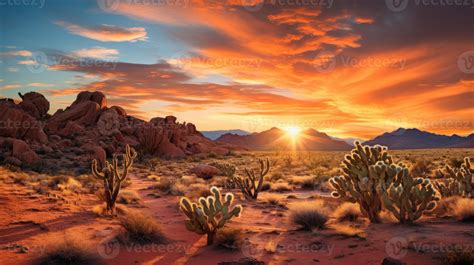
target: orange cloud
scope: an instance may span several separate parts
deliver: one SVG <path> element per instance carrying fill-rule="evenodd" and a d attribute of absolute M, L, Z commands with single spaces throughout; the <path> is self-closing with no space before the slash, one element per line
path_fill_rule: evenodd
<path fill-rule="evenodd" d="M 99 26 L 84 26 L 63 21 L 57 21 L 56 24 L 66 29 L 71 33 L 77 35 L 91 39 L 100 41 L 105 42 L 127 42 L 146 41 L 148 37 L 145 28 L 141 27 L 134 27 L 126 28 L 112 25 L 108 25 L 104 24 Z"/>

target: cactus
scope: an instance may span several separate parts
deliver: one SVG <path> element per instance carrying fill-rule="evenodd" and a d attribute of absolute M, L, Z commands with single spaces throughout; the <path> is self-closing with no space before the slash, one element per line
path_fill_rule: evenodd
<path fill-rule="evenodd" d="M 256 173 L 256 169 L 245 168 L 246 173 L 247 177 L 233 177 L 233 181 L 235 184 L 241 191 L 247 199 L 256 200 L 258 197 L 258 193 L 261 191 L 264 180 L 264 176 L 269 172 L 270 168 L 270 160 L 267 158 L 266 160 L 260 159 L 259 160 L 260 169 L 257 177 Z"/>
<path fill-rule="evenodd" d="M 443 197 L 458 196 L 466 197 L 470 198 L 474 197 L 473 190 L 472 176 L 474 171 L 471 167 L 470 158 L 466 157 L 460 169 L 454 169 L 447 165 L 446 165 L 445 169 L 445 173 L 439 170 L 440 175 L 444 176 L 446 178 L 444 182 L 435 181 L 435 186 L 437 190 Z"/>
<path fill-rule="evenodd" d="M 114 216 L 115 212 L 115 203 L 119 193 L 121 186 L 122 182 L 126 179 L 129 171 L 132 166 L 133 162 L 137 155 L 134 149 L 127 145 L 126 144 L 125 152 L 122 156 L 122 171 L 119 171 L 119 163 L 117 155 L 114 156 L 111 164 L 107 160 L 104 167 L 99 171 L 98 168 L 98 161 L 94 159 L 91 167 L 93 176 L 99 179 L 103 180 L 104 186 L 104 198 L 106 202 L 106 211 Z"/>
<path fill-rule="evenodd" d="M 187 197 L 182 197 L 180 201 L 180 208 L 189 219 L 185 221 L 186 228 L 190 231 L 200 234 L 207 234 L 207 245 L 213 244 L 213 240 L 217 230 L 223 228 L 226 222 L 230 220 L 233 217 L 239 217 L 243 210 L 242 205 L 237 205 L 231 209 L 231 207 L 234 197 L 232 193 L 227 193 L 224 198 L 224 203 L 221 199 L 221 193 L 217 187 L 212 187 L 211 192 L 214 196 L 203 197 L 199 198 L 198 203 L 192 203 Z"/>
<path fill-rule="evenodd" d="M 440 200 L 436 195 L 436 193 L 429 179 L 425 178 L 413 178 L 411 177 L 407 168 L 403 166 L 392 166 L 384 165 L 380 162 L 374 167 L 378 167 L 377 174 L 391 174 L 396 173 L 395 180 L 387 189 L 380 186 L 379 192 L 381 193 L 382 200 L 384 208 L 390 211 L 398 219 L 400 223 L 412 223 L 421 217 L 424 212 L 433 210 L 436 206 L 436 201 Z"/>
<path fill-rule="evenodd" d="M 223 184 L 224 188 L 228 189 L 232 189 L 236 188 L 236 185 L 234 180 L 234 176 L 236 171 L 236 167 L 234 165 L 225 163 L 214 162 L 209 164 L 210 165 L 217 168 L 221 172 L 223 176 L 226 176 L 226 179 L 225 179 Z"/>
<path fill-rule="evenodd" d="M 382 205 L 380 193 L 376 189 L 380 190 L 390 186 L 394 179 L 396 173 L 392 170 L 388 171 L 391 174 L 377 174 L 376 171 L 381 171 L 384 166 L 374 167 L 378 162 L 383 162 L 386 167 L 392 167 L 393 163 L 392 158 L 387 151 L 387 147 L 383 147 L 378 145 L 374 146 L 362 146 L 359 142 L 355 142 L 355 147 L 350 154 L 346 155 L 342 165 L 343 176 L 333 177 L 329 181 L 334 190 L 331 196 L 347 201 L 359 204 L 361 212 L 366 216 L 374 223 L 379 223 L 380 219 L 379 215 L 382 209 Z"/>

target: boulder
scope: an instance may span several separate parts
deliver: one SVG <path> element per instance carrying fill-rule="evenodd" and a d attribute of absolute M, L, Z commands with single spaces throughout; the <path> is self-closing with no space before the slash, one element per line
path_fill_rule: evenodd
<path fill-rule="evenodd" d="M 116 112 L 119 116 L 123 117 L 127 117 L 127 112 L 121 107 L 117 106 L 113 106 L 109 108 L 111 109 L 109 110 L 112 110 Z"/>
<path fill-rule="evenodd" d="M 47 136 L 43 130 L 43 124 L 37 120 L 32 116 L 18 106 L 12 102 L 7 100 L 0 100 L 0 137 L 10 137 L 18 139 L 29 140 L 35 140 L 42 143 L 46 143 L 48 141 Z"/>
<path fill-rule="evenodd" d="M 103 93 L 96 91 L 95 92 L 83 91 L 78 94 L 75 101 L 72 103 L 71 107 L 82 103 L 84 102 L 91 101 L 96 103 L 99 105 L 100 109 L 105 109 L 107 106 L 107 101 L 106 97 Z"/>
<path fill-rule="evenodd" d="M 204 164 L 200 164 L 194 167 L 189 170 L 189 173 L 194 174 L 199 178 L 208 179 L 212 178 L 213 176 L 221 174 L 221 171 L 217 168 L 216 167 Z"/>
<path fill-rule="evenodd" d="M 22 109 L 32 116 L 37 119 L 42 119 L 46 117 L 50 107 L 50 103 L 49 102 L 42 94 L 35 92 L 30 92 L 23 95 L 20 92 L 19 95 L 22 99 L 22 102 L 18 104 Z"/>
<path fill-rule="evenodd" d="M 120 115 L 114 110 L 110 109 L 105 111 L 100 115 L 99 121 L 98 119 L 97 124 L 97 128 L 101 135 L 106 136 L 110 136 L 115 134 L 120 133 Z"/>
<path fill-rule="evenodd" d="M 106 157 L 106 152 L 102 147 L 98 146 L 97 146 L 93 148 L 93 158 L 98 160 L 100 164 L 101 165 L 105 165 Z"/>
<path fill-rule="evenodd" d="M 25 142 L 21 140 L 17 139 L 14 139 L 12 143 L 12 156 L 18 159 L 22 162 L 30 165 L 38 163 L 40 161 L 40 157 L 32 150 L 30 149 L 29 145 Z"/>
<path fill-rule="evenodd" d="M 95 102 L 91 101 L 85 101 L 80 103 L 71 105 L 72 106 L 62 112 L 57 112 L 51 117 L 46 126 L 46 131 L 51 134 L 59 134 L 58 132 L 65 127 L 68 123 L 72 121 L 79 125 L 86 126 L 95 124 L 100 114 L 100 105 Z"/>

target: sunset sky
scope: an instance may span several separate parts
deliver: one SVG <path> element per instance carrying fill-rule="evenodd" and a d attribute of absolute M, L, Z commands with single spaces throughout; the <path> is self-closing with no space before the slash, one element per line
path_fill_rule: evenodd
<path fill-rule="evenodd" d="M 5 0 L 0 2 L 0 96 L 18 99 L 17 92 L 37 91 L 44 94 L 52 104 L 51 113 L 70 104 L 78 92 L 85 90 L 99 90 L 108 95 L 109 105 L 121 105 L 131 114 L 147 120 L 157 116 L 175 115 L 179 120 L 196 124 L 199 130 L 238 129 L 260 131 L 275 127 L 311 127 L 334 136 L 368 138 L 402 127 L 413 127 L 437 133 L 466 135 L 474 132 L 474 4 L 465 6 L 450 5 L 423 4 L 412 1 L 405 7 L 394 6 L 390 1 L 358 0 L 288 0 L 260 2 L 243 0 L 210 1 L 202 0 L 88 0 L 35 0 L 35 5 L 16 5 Z"/>

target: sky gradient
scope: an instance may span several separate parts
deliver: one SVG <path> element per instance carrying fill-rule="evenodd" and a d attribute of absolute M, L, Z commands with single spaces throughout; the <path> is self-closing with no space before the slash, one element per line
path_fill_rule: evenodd
<path fill-rule="evenodd" d="M 85 1 L 35 0 L 33 5 L 19 5 L 6 1 L 0 2 L 0 96 L 18 99 L 17 92 L 36 91 L 45 94 L 52 104 L 52 111 L 68 106 L 79 92 L 85 90 L 100 90 L 108 96 L 109 105 L 121 105 L 131 114 L 147 120 L 155 116 L 175 115 L 179 120 L 195 123 L 199 130 L 236 129 L 260 131 L 274 127 L 310 127 L 334 136 L 368 138 L 402 127 L 417 128 L 437 133 L 466 135 L 474 132 L 474 4 L 443 5 L 438 1 L 417 2 L 391 1 L 355 0 L 285 1 L 233 0 L 222 1 L 184 0 L 95 0 Z"/>

